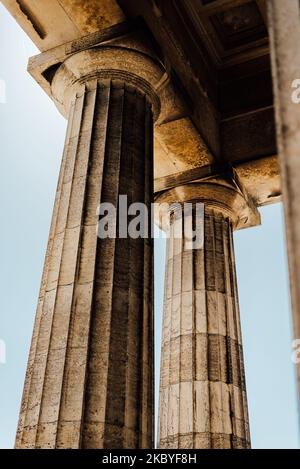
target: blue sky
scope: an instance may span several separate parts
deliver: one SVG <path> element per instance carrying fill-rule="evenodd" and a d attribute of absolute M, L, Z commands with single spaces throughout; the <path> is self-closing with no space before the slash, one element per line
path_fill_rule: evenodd
<path fill-rule="evenodd" d="M 28 352 L 30 341 L 58 173 L 65 135 L 66 123 L 50 100 L 32 79 L 26 71 L 28 57 L 39 52 L 2 6 L 0 6 L 0 79 L 6 82 L 6 104 L 0 104 L 0 190 L 1 212 L 0 273 L 0 338 L 6 342 L 7 354 L 7 363 L 0 365 L 0 449 L 13 447 Z M 294 367 L 291 360 L 291 332 L 288 284 L 282 210 L 281 204 L 261 209 L 263 226 L 235 233 L 235 245 L 244 346 L 252 444 L 253 448 L 299 448 L 298 419 Z M 158 380 L 164 271 L 164 239 L 157 239 L 155 245 L 156 382 Z"/>

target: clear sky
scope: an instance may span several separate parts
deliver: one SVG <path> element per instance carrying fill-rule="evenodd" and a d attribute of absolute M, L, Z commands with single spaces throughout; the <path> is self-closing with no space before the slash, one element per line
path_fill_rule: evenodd
<path fill-rule="evenodd" d="M 1 214 L 0 249 L 0 340 L 6 341 L 7 364 L 0 364 L 0 449 L 13 447 L 28 352 L 30 341 L 57 179 L 66 128 L 66 123 L 48 97 L 31 78 L 26 71 L 28 57 L 39 53 L 33 44 L 0 4 L 0 79 L 6 82 L 6 104 L 0 103 L 0 192 Z M 235 233 L 235 245 L 243 334 L 252 442 L 253 448 L 299 448 L 298 420 L 294 368 L 292 361 L 290 312 L 282 211 L 281 204 L 262 209 L 262 226 Z M 156 380 L 158 384 L 164 269 L 165 241 L 159 238 L 155 243 Z"/>

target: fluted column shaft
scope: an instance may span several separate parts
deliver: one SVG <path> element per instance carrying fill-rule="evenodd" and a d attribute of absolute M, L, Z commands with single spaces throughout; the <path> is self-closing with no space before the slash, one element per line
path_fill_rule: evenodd
<path fill-rule="evenodd" d="M 128 195 L 128 204 L 141 201 L 149 207 L 152 197 L 153 120 L 151 103 L 146 95 L 136 87 L 114 78 L 93 80 L 86 83 L 71 105 L 68 130 L 59 180 L 26 378 L 16 444 L 18 448 L 151 448 L 153 435 L 153 378 L 152 239 L 128 238 L 100 239 L 97 235 L 99 204 L 109 202 L 118 208 L 118 195 Z M 114 223 L 119 224 L 119 208 Z"/>
<path fill-rule="evenodd" d="M 204 203 L 202 212 L 192 211 L 192 223 L 194 228 L 198 222 L 198 236 L 202 234 L 202 243 L 195 243 L 195 247 L 191 247 L 190 241 L 186 239 L 185 220 L 180 216 L 174 216 L 171 222 L 167 245 L 161 371 L 160 390 L 158 444 L 159 448 L 249 448 L 250 441 L 241 334 L 231 219 L 219 206 L 208 205 Z"/>

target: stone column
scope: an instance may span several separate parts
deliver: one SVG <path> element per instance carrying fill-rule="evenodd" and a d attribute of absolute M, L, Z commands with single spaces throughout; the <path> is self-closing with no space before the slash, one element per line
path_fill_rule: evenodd
<path fill-rule="evenodd" d="M 278 155 L 280 166 L 283 201 L 285 218 L 292 308 L 293 312 L 294 334 L 295 339 L 300 339 L 300 183 L 300 161 L 299 157 L 300 139 L 300 105 L 299 101 L 300 57 L 300 4 L 298 0 L 268 0 L 269 27 L 273 82 L 275 102 Z M 300 362 L 296 365 L 298 381 L 298 396 L 300 399 Z"/>
<path fill-rule="evenodd" d="M 249 207 L 243 195 L 234 187 L 222 185 L 218 182 L 193 184 L 180 187 L 165 193 L 157 199 L 157 203 L 178 204 L 175 208 L 171 204 L 171 217 L 167 243 L 161 370 L 158 439 L 158 448 L 250 448 L 250 439 L 238 298 L 233 244 L 233 230 L 259 218 L 253 207 Z M 182 202 L 191 202 L 191 213 L 182 211 Z M 197 237 L 192 244 L 190 233 L 192 227 Z"/>
<path fill-rule="evenodd" d="M 144 55 L 125 50 L 127 61 L 122 57 L 122 50 L 111 51 L 107 49 L 89 50 L 71 56 L 58 68 L 51 85 L 53 99 L 69 113 L 69 123 L 57 192 L 25 384 L 16 443 L 16 448 L 151 448 L 153 444 L 153 322 L 152 289 L 153 277 L 152 260 L 153 252 L 151 239 L 120 237 L 118 232 L 114 239 L 102 239 L 98 237 L 99 204 L 107 202 L 118 208 L 112 222 L 118 227 L 120 212 L 118 195 L 126 195 L 129 203 L 142 202 L 149 208 L 153 191 L 153 117 L 158 115 L 159 101 L 152 84 L 159 80 L 162 73 L 158 65 Z M 144 76 L 137 75 L 140 69 Z"/>

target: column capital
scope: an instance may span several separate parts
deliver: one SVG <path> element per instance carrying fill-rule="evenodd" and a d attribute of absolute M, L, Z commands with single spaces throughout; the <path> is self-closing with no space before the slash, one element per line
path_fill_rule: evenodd
<path fill-rule="evenodd" d="M 151 102 L 155 121 L 163 122 L 168 118 L 184 114 L 184 105 L 174 90 L 166 71 L 157 56 L 146 34 L 140 30 L 138 26 L 126 23 L 122 23 L 100 32 L 89 35 L 82 39 L 65 44 L 31 58 L 29 62 L 28 70 L 33 77 L 47 93 L 55 103 L 60 112 L 68 118 L 70 105 L 87 87 L 92 89 L 94 81 L 105 80 L 118 80 L 135 88 L 146 95 Z"/>
<path fill-rule="evenodd" d="M 234 231 L 235 230 L 256 226 L 260 224 L 260 214 L 253 200 L 247 194 L 243 188 L 238 184 L 236 180 L 229 180 L 222 177 L 218 177 L 210 179 L 178 186 L 160 193 L 156 198 L 155 215 L 156 223 L 162 228 L 164 217 L 168 216 L 169 206 L 172 211 L 172 205 L 176 204 L 193 203 L 204 203 L 207 208 L 211 208 L 227 217 L 231 220 Z"/>
<path fill-rule="evenodd" d="M 81 51 L 74 54 L 67 58 L 58 68 L 51 84 L 52 97 L 57 107 L 59 108 L 63 115 L 67 115 L 72 101 L 83 92 L 84 88 L 92 89 L 97 81 L 109 82 L 110 80 L 114 80 L 122 82 L 137 89 L 148 97 L 152 104 L 154 117 L 156 119 L 160 113 L 161 105 L 161 101 L 159 97 L 159 84 L 165 72 L 156 60 L 138 50 L 128 49 L 118 45 L 102 45 L 104 46 Z"/>

